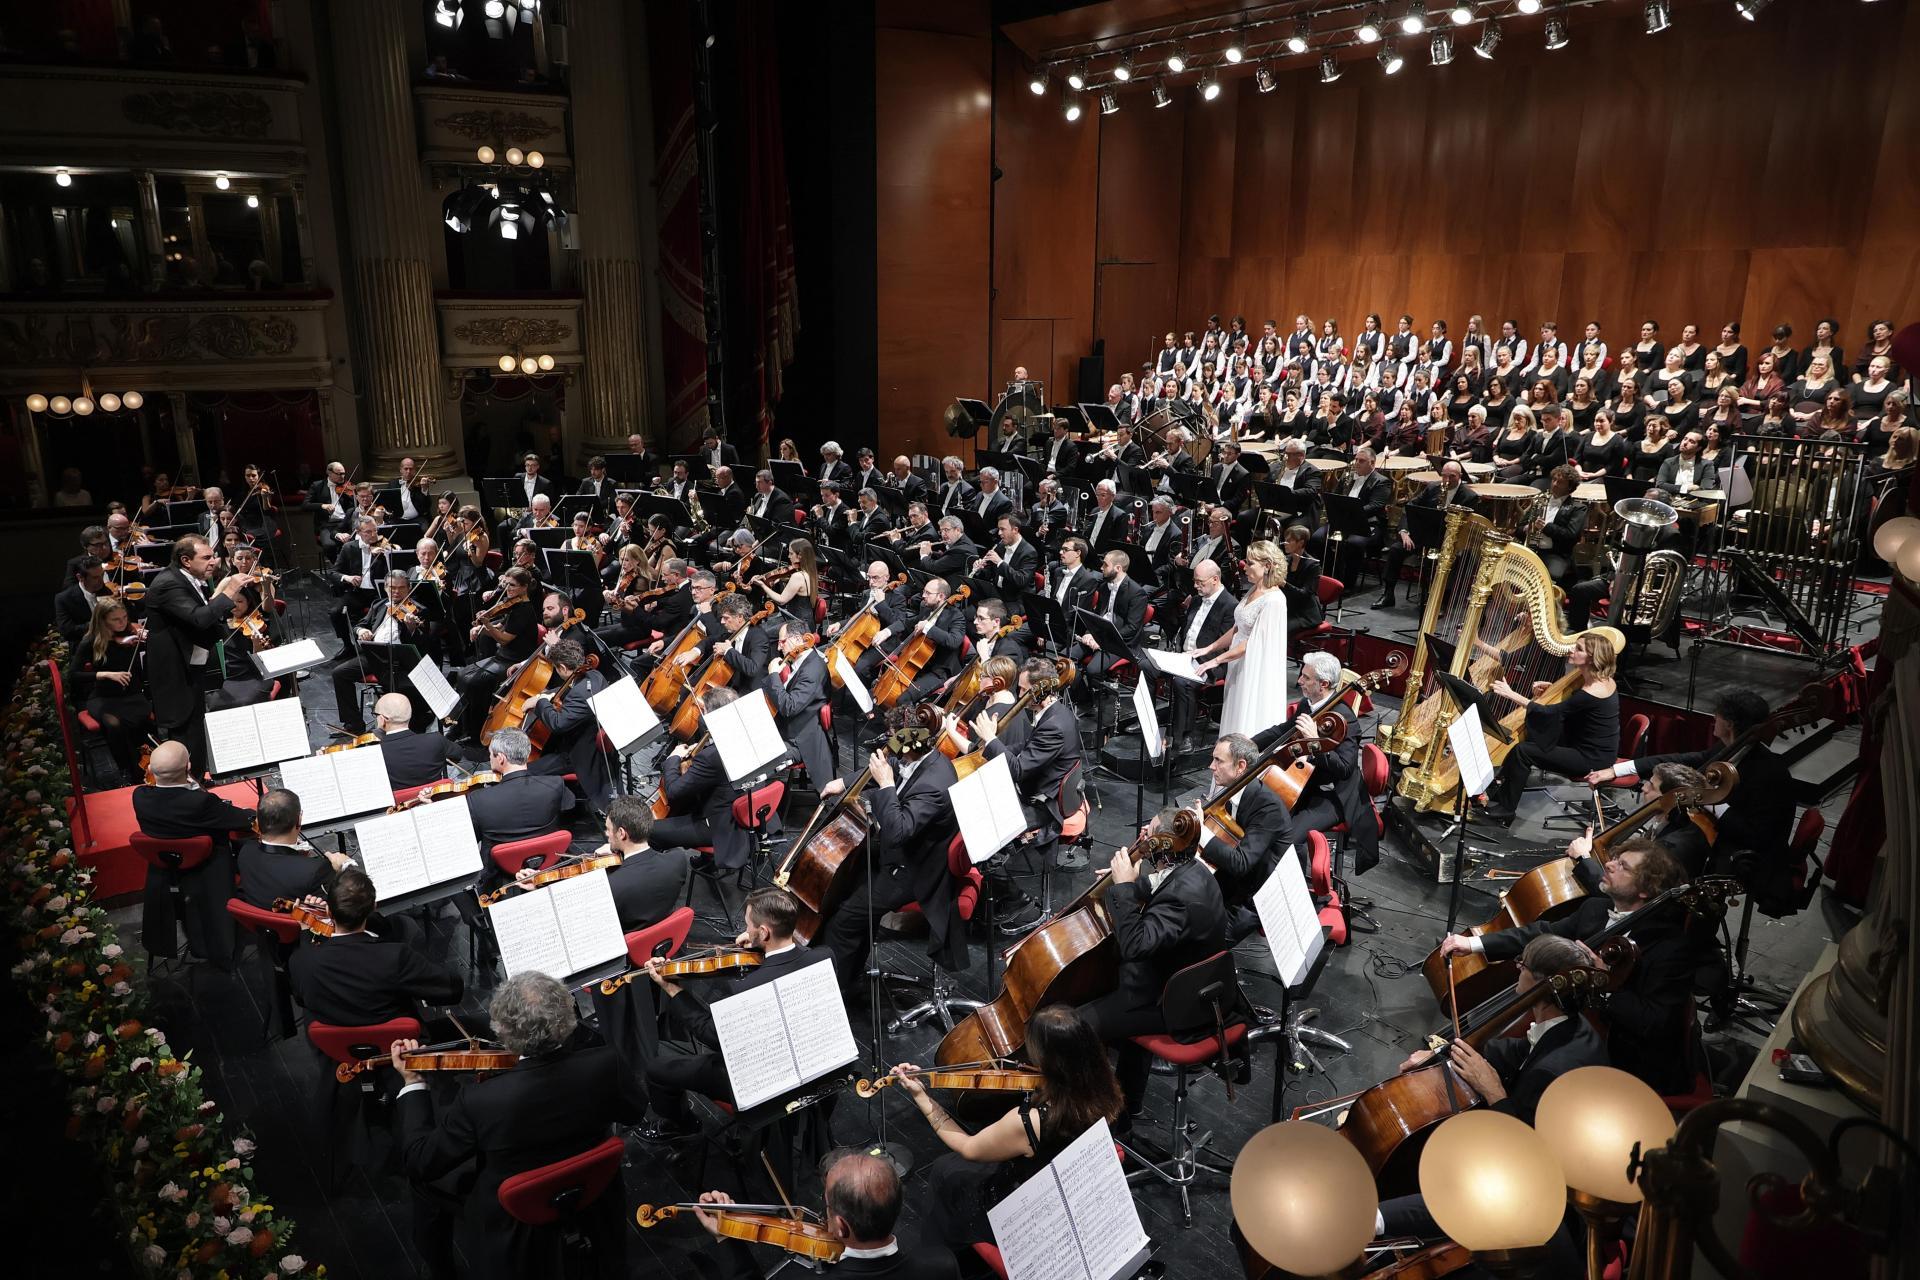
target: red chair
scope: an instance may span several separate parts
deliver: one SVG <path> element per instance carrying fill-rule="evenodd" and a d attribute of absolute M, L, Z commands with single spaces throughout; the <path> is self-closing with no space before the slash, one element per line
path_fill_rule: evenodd
<path fill-rule="evenodd" d="M 1325 899 L 1328 904 L 1318 908 L 1319 923 L 1330 932 L 1328 939 L 1335 947 L 1347 945 L 1349 938 L 1348 925 L 1341 907 L 1340 895 L 1333 876 L 1331 847 L 1325 834 L 1311 830 L 1308 834 L 1309 854 L 1308 888 L 1317 900 Z"/>
<path fill-rule="evenodd" d="M 1792 883 L 1798 908 L 1805 909 L 1816 894 L 1824 874 L 1824 866 L 1818 855 L 1818 844 L 1826 826 L 1824 816 L 1819 809 L 1809 806 L 1802 814 L 1788 849 L 1788 858 L 1792 871 Z"/>
<path fill-rule="evenodd" d="M 201 835 L 176 839 L 160 839 L 135 830 L 129 837 L 129 844 L 134 853 L 163 878 L 171 906 L 173 918 L 177 925 L 186 919 L 185 893 L 179 877 L 206 864 L 212 856 L 213 844 L 211 836 Z M 176 947 L 167 953 L 166 959 L 176 959 L 180 951 Z M 148 934 L 143 917 L 142 935 Z"/>
<path fill-rule="evenodd" d="M 541 870 L 557 861 L 568 852 L 572 839 L 571 832 L 564 830 L 538 836 L 495 844 L 489 853 L 498 868 L 510 878 L 523 869 Z"/>
<path fill-rule="evenodd" d="M 1322 574 L 1317 583 L 1316 597 L 1323 610 L 1323 616 L 1320 622 L 1308 629 L 1295 633 L 1293 640 L 1301 643 L 1304 651 L 1304 642 L 1331 636 L 1335 632 L 1337 616 L 1343 611 L 1345 585 L 1341 580 Z M 1352 632 L 1344 632 L 1350 651 L 1352 644 Z"/>
<path fill-rule="evenodd" d="M 594 1203 L 605 1191 L 619 1171 L 625 1146 L 621 1137 L 609 1137 L 595 1147 L 572 1157 L 522 1172 L 503 1180 L 497 1190 L 497 1198 L 504 1211 L 518 1222 L 531 1226 L 545 1226 L 569 1219 Z M 563 1245 L 574 1244 L 574 1233 L 568 1230 Z"/>
<path fill-rule="evenodd" d="M 889 1024 L 889 1033 L 897 1033 L 937 1015 L 946 1031 L 951 1031 L 954 1024 L 953 1010 L 957 1008 L 970 1012 L 985 1002 L 956 995 L 958 988 L 952 984 L 941 967 L 935 962 L 931 980 L 888 972 L 882 976 L 893 983 L 925 990 L 926 996 L 922 1002 L 893 1019 Z M 949 841 L 947 852 L 949 874 L 957 883 L 958 914 L 963 923 L 970 922 L 980 902 L 984 883 L 983 874 L 971 864 L 963 837 L 957 834 Z M 919 913 L 923 910 L 918 902 L 911 902 L 898 909 L 901 914 Z"/>
<path fill-rule="evenodd" d="M 1662 1099 L 1676 1120 L 1716 1099 L 1712 1079 L 1704 1068 L 1704 1054 L 1698 1023 L 1689 1009 L 1687 1014 L 1686 1053 L 1688 1059 L 1695 1067 L 1692 1087 L 1684 1094 L 1663 1096 Z"/>
<path fill-rule="evenodd" d="M 755 842 L 755 862 L 766 856 L 765 831 L 768 820 L 778 812 L 784 801 L 786 782 L 776 779 L 732 800 L 731 818 L 739 828 L 748 832 Z M 721 909 L 728 928 L 737 928 L 719 884 L 722 871 L 714 862 L 714 846 L 709 844 L 694 846 L 693 852 L 702 856 L 694 862 L 688 889 L 688 903 L 690 907 L 694 882 L 703 880 L 708 883 Z"/>
<path fill-rule="evenodd" d="M 974 1242 L 971 1247 L 976 1257 L 988 1267 L 999 1280 L 1009 1280 L 1009 1274 L 997 1244 L 986 1242 Z"/>
<path fill-rule="evenodd" d="M 370 1148 L 370 1132 L 380 1121 L 368 1115 L 367 1107 L 377 1104 L 383 1082 L 379 1072 L 361 1072 L 351 1084 L 341 1084 L 329 1069 L 322 1081 L 328 1122 L 324 1127 L 325 1165 L 329 1190 L 338 1185 L 340 1170 L 336 1139 L 357 1127 L 359 1134 L 351 1154 L 356 1157 Z M 423 1040 L 425 1031 L 417 1018 L 403 1017 L 376 1024 L 349 1026 L 324 1023 L 310 1018 L 305 1029 L 312 1047 L 333 1063 L 346 1064 L 386 1055 L 396 1040 Z"/>
<path fill-rule="evenodd" d="M 435 781 L 407 787 L 397 790 L 393 793 L 395 806 L 410 802 L 429 786 L 435 785 Z"/>
<path fill-rule="evenodd" d="M 1166 1033 L 1133 1036 L 1132 1043 L 1175 1069 L 1175 1096 L 1167 1158 L 1159 1164 L 1142 1158 L 1130 1143 L 1122 1147 L 1144 1167 L 1128 1175 L 1129 1182 L 1151 1175 L 1178 1189 L 1185 1225 L 1193 1222 L 1189 1189 L 1203 1171 L 1227 1178 L 1230 1170 L 1223 1164 L 1211 1164 L 1199 1158 L 1202 1152 L 1226 1159 L 1208 1146 L 1212 1132 L 1195 1133 L 1196 1125 L 1188 1111 L 1189 1080 L 1196 1068 L 1210 1068 L 1226 1079 L 1229 1104 L 1234 1098 L 1230 1052 L 1246 1039 L 1249 1027 L 1240 1014 L 1241 1004 L 1232 952 L 1223 952 L 1175 973 L 1168 982 L 1160 1004 L 1169 1029 Z"/>
<path fill-rule="evenodd" d="M 1636 758 L 1643 749 L 1650 730 L 1650 719 L 1645 713 L 1635 713 L 1628 720 L 1623 728 L 1619 759 L 1630 761 Z M 1641 779 L 1632 773 L 1605 781 L 1593 789 L 1601 796 L 1603 805 L 1608 805 L 1603 793 L 1617 789 L 1638 791 Z M 1610 820 L 1622 815 L 1616 805 L 1608 814 Z"/>
<path fill-rule="evenodd" d="M 263 1035 L 270 1035 L 274 1012 L 280 1013 L 285 1038 L 294 1035 L 295 1023 L 292 1007 L 288 960 L 291 950 L 300 940 L 301 928 L 292 916 L 259 908 L 237 897 L 227 899 L 226 911 L 240 929 L 255 936 L 260 942 L 259 951 L 269 960 L 274 999 L 272 1005 L 263 1017 Z"/>
<path fill-rule="evenodd" d="M 1359 760 L 1364 790 L 1376 825 L 1377 836 L 1383 838 L 1387 828 L 1378 802 L 1387 790 L 1390 779 L 1390 762 L 1384 751 L 1373 742 L 1361 744 Z M 1372 902 L 1347 896 L 1342 903 L 1342 914 L 1348 929 L 1363 932 L 1377 932 L 1378 924 L 1366 913 Z M 1351 832 L 1348 824 L 1344 820 L 1330 828 L 1329 832 L 1340 837 L 1338 852 L 1341 865 L 1346 865 Z M 1341 890 L 1345 889 L 1336 870 L 1330 882 Z"/>
<path fill-rule="evenodd" d="M 403 1017 L 376 1024 L 349 1026 L 324 1023 L 310 1018 L 305 1029 L 308 1039 L 318 1051 L 335 1063 L 346 1064 L 387 1053 L 395 1041 L 406 1039 L 419 1040 L 423 1035 L 422 1025 L 417 1018 Z M 372 1091 L 373 1085 L 366 1072 L 360 1077 L 364 1091 Z"/>
<path fill-rule="evenodd" d="M 677 909 L 662 920 L 642 929 L 628 932 L 624 935 L 629 962 L 637 968 L 656 956 L 669 957 L 677 954 L 688 938 L 696 915 L 691 907 L 684 906 Z"/>

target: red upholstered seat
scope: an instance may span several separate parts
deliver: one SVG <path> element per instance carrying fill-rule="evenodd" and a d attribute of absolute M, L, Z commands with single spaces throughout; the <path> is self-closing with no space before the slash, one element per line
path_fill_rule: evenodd
<path fill-rule="evenodd" d="M 308 1039 L 322 1054 L 337 1063 L 347 1063 L 389 1051 L 393 1042 L 401 1040 L 419 1040 L 424 1033 L 419 1019 L 407 1017 L 376 1024 L 349 1026 L 329 1024 L 310 1019 L 306 1028 Z"/>
<path fill-rule="evenodd" d="M 572 837 L 569 831 L 563 830 L 521 840 L 504 842 L 493 846 L 490 855 L 499 869 L 509 876 L 513 876 L 523 869 L 541 870 L 559 860 L 570 848 Z"/>
<path fill-rule="evenodd" d="M 238 897 L 227 900 L 226 909 L 231 918 L 242 928 L 271 936 L 284 945 L 291 945 L 299 939 L 300 925 L 289 915 L 259 908 Z"/>
<path fill-rule="evenodd" d="M 624 934 L 629 962 L 638 967 L 653 957 L 656 949 L 663 943 L 669 944 L 660 954 L 669 957 L 677 954 L 686 941 L 695 918 L 692 907 L 680 907 L 656 924 Z"/>
<path fill-rule="evenodd" d="M 1318 918 L 1321 925 L 1329 930 L 1329 940 L 1336 946 L 1346 945 L 1349 939 L 1347 924 L 1340 898 L 1332 879 L 1332 858 L 1331 847 L 1325 835 L 1317 831 L 1309 831 L 1308 836 L 1310 859 L 1308 886 L 1315 899 L 1326 898 L 1328 904 L 1318 909 Z"/>
<path fill-rule="evenodd" d="M 972 865 L 962 836 L 957 834 L 950 840 L 947 853 L 950 875 L 961 882 L 957 896 L 957 905 L 962 921 L 970 921 L 978 905 L 984 882 L 983 874 Z M 898 909 L 903 913 L 919 913 L 922 909 L 916 900 Z"/>
<path fill-rule="evenodd" d="M 735 823 L 744 830 L 752 830 L 765 826 L 769 818 L 778 812 L 784 800 L 786 785 L 782 780 L 773 780 L 744 795 L 736 797 L 732 805 L 732 815 Z"/>
<path fill-rule="evenodd" d="M 212 840 L 208 835 L 203 835 L 174 839 L 159 839 L 137 831 L 130 834 L 129 843 L 134 853 L 154 869 L 163 872 L 177 872 L 191 870 L 207 862 L 212 852 Z"/>
<path fill-rule="evenodd" d="M 88 711 L 81 709 L 77 716 L 78 722 L 83 729 L 89 732 L 97 733 L 101 732 L 101 727 L 95 717 Z"/>
<path fill-rule="evenodd" d="M 575 1156 L 511 1176 L 501 1183 L 496 1194 L 503 1209 L 520 1223 L 536 1226 L 550 1224 L 597 1201 L 618 1172 L 625 1145 L 620 1137 L 610 1137 L 594 1147 Z"/>
<path fill-rule="evenodd" d="M 1188 1066 L 1202 1065 L 1219 1056 L 1222 1050 L 1221 1037 L 1210 1036 L 1188 1043 L 1164 1034 L 1152 1034 L 1131 1037 L 1133 1043 L 1146 1050 L 1155 1057 L 1174 1064 Z M 1248 1028 L 1243 1022 L 1227 1026 L 1224 1042 L 1226 1047 L 1232 1047 L 1244 1041 Z"/>
<path fill-rule="evenodd" d="M 1008 1280 L 1008 1273 L 1000 1251 L 995 1244 L 987 1242 L 974 1242 L 971 1247 L 976 1257 L 991 1269 L 994 1275 L 1001 1280 Z"/>
<path fill-rule="evenodd" d="M 434 784 L 433 781 L 399 789 L 394 792 L 394 802 L 396 806 L 409 802 L 416 798 L 423 789 Z"/>

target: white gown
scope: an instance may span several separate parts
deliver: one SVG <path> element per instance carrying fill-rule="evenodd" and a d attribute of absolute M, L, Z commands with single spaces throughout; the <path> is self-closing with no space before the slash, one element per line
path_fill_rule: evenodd
<path fill-rule="evenodd" d="M 1220 727 L 1222 735 L 1239 732 L 1250 736 L 1281 722 L 1285 715 L 1289 687 L 1286 670 L 1287 610 L 1283 593 L 1273 589 L 1253 601 L 1240 603 L 1234 614 L 1235 634 L 1232 647 L 1245 646 L 1241 659 L 1228 665 Z"/>

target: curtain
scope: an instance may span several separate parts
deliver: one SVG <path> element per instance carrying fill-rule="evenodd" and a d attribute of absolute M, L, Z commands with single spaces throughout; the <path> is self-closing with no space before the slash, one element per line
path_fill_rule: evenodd
<path fill-rule="evenodd" d="M 656 162 L 656 190 L 666 414 L 665 444 L 671 452 L 691 452 L 707 423 L 705 294 L 700 245 L 698 159 L 692 78 L 692 37 L 689 3 L 649 5 L 647 12 Z"/>

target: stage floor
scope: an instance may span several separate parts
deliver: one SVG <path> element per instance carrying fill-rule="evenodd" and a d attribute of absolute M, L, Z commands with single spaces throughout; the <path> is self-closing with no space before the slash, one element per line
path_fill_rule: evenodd
<path fill-rule="evenodd" d="M 331 1197 L 323 1188 L 314 1104 L 320 1075 L 310 1050 L 299 1038 L 263 1044 L 260 1029 L 268 991 L 266 971 L 249 954 L 233 977 L 199 965 L 155 985 L 156 1015 L 181 1053 L 191 1049 L 231 1122 L 254 1133 L 258 1187 L 299 1222 L 301 1253 L 324 1262 L 335 1277 L 391 1278 L 413 1261 L 406 1185 L 396 1174 L 356 1172 Z M 1448 892 L 1389 835 L 1379 866 L 1355 884 L 1358 895 L 1373 899 L 1380 932 L 1360 935 L 1328 960 L 1310 1003 L 1319 1011 L 1316 1025 L 1351 1041 L 1353 1053 L 1318 1052 L 1325 1069 L 1288 1080 L 1288 1107 L 1359 1089 L 1382 1079 L 1442 1020 L 1416 968 L 1445 926 Z M 1143 1220 L 1171 1276 L 1237 1276 L 1239 1265 L 1228 1237 L 1230 1208 L 1224 1182 L 1206 1179 L 1195 1189 L 1193 1227 L 1182 1228 L 1177 1195 L 1149 1178 L 1135 1189 Z M 1193 1089 L 1191 1109 L 1218 1149 L 1231 1154 L 1268 1121 L 1276 1056 L 1264 1047 L 1256 1059 L 1254 1080 L 1230 1104 L 1218 1079 L 1204 1078 Z M 1834 931 L 1823 896 L 1812 910 L 1782 923 L 1756 917 L 1752 947 L 1753 970 L 1762 983 L 1790 989 Z M 679 1201 L 716 1187 L 746 1198 L 724 1155 L 712 1154 L 704 1186 L 688 1181 L 693 1164 L 632 1139 L 624 1177 L 627 1205 Z M 695 1275 L 686 1255 L 704 1251 L 707 1237 L 691 1222 L 628 1234 L 629 1275 Z M 1092 817 L 1097 862 L 1131 839 L 1137 804 L 1156 807 L 1159 787 L 1142 797 L 1133 785 L 1095 776 L 1101 806 Z M 890 1136 L 913 1151 L 917 1166 L 907 1182 L 908 1221 L 927 1201 L 926 1166 L 941 1150 L 916 1112 L 894 1089 L 883 1093 Z M 1738 1028 L 1707 1039 L 1724 1077 L 1737 1080 L 1760 1037 Z M 848 1143 L 872 1138 L 880 1105 L 846 1098 L 834 1116 L 834 1136 Z M 1564 840 L 1539 826 L 1555 808 L 1542 796 L 1530 795 L 1506 842 L 1523 846 Z M 433 953 L 465 969 L 468 943 L 451 911 L 430 922 Z M 922 1027 L 890 1041 L 881 1064 L 929 1060 L 939 1031 Z M 929 971 L 921 942 L 882 942 L 886 967 L 913 974 Z M 1494 908 L 1491 889 L 1470 885 L 1463 896 L 1462 922 L 1484 920 Z M 971 969 L 960 978 L 969 995 L 985 998 L 985 939 L 974 939 Z M 1410 627 L 1409 609 L 1383 615 L 1348 613 L 1347 624 L 1383 630 Z M 308 714 L 315 724 L 332 717 L 331 696 L 325 680 L 307 683 Z M 1271 974 L 1271 960 L 1257 936 L 1237 952 L 1244 971 Z M 1155 1076 L 1148 1110 L 1158 1118 L 1170 1113 L 1172 1081 Z M 1092 872 L 1079 869 L 1054 886 L 1058 902 L 1085 886 Z M 491 979 L 471 979 L 465 1009 L 483 1008 Z M 1273 984 L 1255 976 L 1248 982 L 1255 1001 L 1278 1003 Z M 790 1191 L 797 1201 L 818 1200 L 818 1178 L 810 1175 Z M 871 1056 L 865 1006 L 852 1010 L 853 1029 Z M 1197 791 L 1205 778 L 1197 771 L 1176 780 L 1176 795 Z M 116 913 L 123 929 L 137 926 L 138 908 Z M 1496 833 L 1474 832 L 1472 843 L 1493 847 Z M 1830 829 L 1845 798 L 1826 801 Z M 810 798 L 789 815 L 790 824 L 806 815 Z M 745 1193 L 765 1195 L 756 1173 Z M 703 889 L 695 906 L 712 909 Z M 600 835 L 581 831 L 582 844 Z M 1133 754 L 1123 739 L 1117 754 Z"/>

